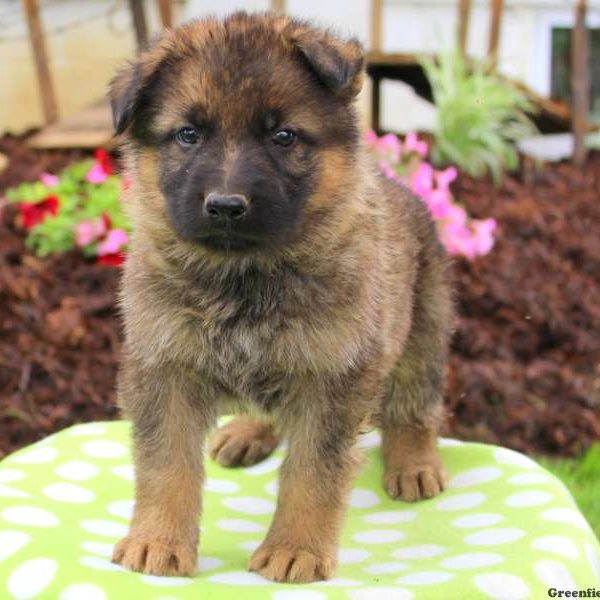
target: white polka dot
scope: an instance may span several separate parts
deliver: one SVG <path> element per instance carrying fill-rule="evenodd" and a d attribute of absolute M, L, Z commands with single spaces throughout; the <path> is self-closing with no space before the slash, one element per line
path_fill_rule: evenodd
<path fill-rule="evenodd" d="M 93 423 L 89 423 L 91 424 L 86 424 L 74 426 L 69 429 L 69 435 L 74 436 L 97 436 L 104 435 L 107 430 L 107 426 L 100 425 Z"/>
<path fill-rule="evenodd" d="M 71 503 L 87 503 L 91 502 L 95 499 L 95 495 L 92 491 L 70 483 L 65 483 L 59 482 L 48 485 L 42 490 L 45 496 L 55 501 Z"/>
<path fill-rule="evenodd" d="M 545 483 L 551 482 L 552 480 L 549 476 L 543 473 L 539 472 L 533 472 L 531 473 L 525 473 L 514 475 L 508 478 L 508 482 L 514 485 L 527 485 Z"/>
<path fill-rule="evenodd" d="M 106 600 L 107 596 L 101 588 L 93 584 L 87 583 L 80 583 L 76 584 L 70 585 L 61 592 L 59 596 L 59 600 Z"/>
<path fill-rule="evenodd" d="M 208 580 L 217 583 L 222 583 L 232 585 L 259 585 L 272 584 L 272 582 L 255 573 L 243 571 L 237 571 L 233 572 L 229 572 L 212 575 Z"/>
<path fill-rule="evenodd" d="M 320 581 L 319 584 L 320 586 L 329 587 L 347 587 L 361 585 L 361 583 L 357 581 L 345 578 L 337 577 L 324 581 Z"/>
<path fill-rule="evenodd" d="M 31 498 L 30 494 L 3 484 L 0 484 L 0 497 L 21 498 Z"/>
<path fill-rule="evenodd" d="M 226 498 L 223 502 L 224 505 L 233 510 L 247 514 L 254 515 L 264 515 L 273 514 L 275 510 L 275 505 L 272 501 L 263 499 L 258 497 L 234 497 L 230 498 Z"/>
<path fill-rule="evenodd" d="M 463 446 L 464 442 L 459 440 L 448 438 L 438 438 L 438 446 L 441 447 L 452 447 Z"/>
<path fill-rule="evenodd" d="M 121 457 L 127 454 L 127 449 L 123 444 L 108 440 L 93 440 L 82 445 L 81 450 L 87 455 L 96 458 L 102 458 L 111 459 Z"/>
<path fill-rule="evenodd" d="M 15 455 L 12 459 L 12 461 L 20 464 L 41 464 L 53 461 L 58 455 L 58 449 L 47 446 L 45 447 L 40 447 L 29 450 L 24 453 Z"/>
<path fill-rule="evenodd" d="M 447 558 L 440 563 L 444 568 L 457 569 L 464 569 L 479 568 L 491 566 L 501 563 L 504 559 L 501 555 L 490 553 L 466 553 Z"/>
<path fill-rule="evenodd" d="M 497 528 L 495 529 L 485 529 L 469 535 L 463 540 L 470 545 L 498 545 L 512 542 L 520 538 L 525 534 L 522 530 L 511 528 Z"/>
<path fill-rule="evenodd" d="M 122 465 L 115 467 L 110 470 L 119 477 L 128 481 L 135 481 L 135 472 L 134 465 L 130 464 L 125 464 L 127 465 Z"/>
<path fill-rule="evenodd" d="M 526 456 L 518 452 L 505 448 L 496 448 L 494 452 L 494 456 L 497 462 L 504 464 L 518 466 L 525 468 L 539 468 L 538 464 Z"/>
<path fill-rule="evenodd" d="M 564 536 L 556 535 L 548 535 L 546 536 L 540 537 L 532 541 L 531 546 L 535 549 L 556 554 L 568 558 L 577 558 L 579 554 L 576 544 L 571 539 Z"/>
<path fill-rule="evenodd" d="M 24 600 L 38 596 L 53 580 L 58 570 L 58 565 L 57 561 L 47 558 L 35 558 L 20 564 L 12 573 L 8 579 L 7 588 L 14 598 L 20 600 Z"/>
<path fill-rule="evenodd" d="M 316 591 L 293 590 L 291 591 L 279 591 L 275 592 L 271 595 L 272 600 L 326 600 L 327 596 L 325 593 Z"/>
<path fill-rule="evenodd" d="M 0 561 L 1 561 L 13 555 L 30 542 L 31 536 L 26 533 L 18 531 L 0 531 Z"/>
<path fill-rule="evenodd" d="M 241 489 L 238 483 L 232 481 L 219 479 L 209 478 L 205 484 L 205 490 L 209 492 L 224 494 L 236 493 Z"/>
<path fill-rule="evenodd" d="M 244 469 L 244 473 L 252 476 L 256 476 L 265 474 L 277 470 L 283 461 L 283 457 L 275 455 L 257 464 L 250 467 Z"/>
<path fill-rule="evenodd" d="M 483 503 L 486 499 L 485 494 L 477 492 L 478 493 L 471 493 L 454 496 L 445 499 L 437 503 L 436 508 L 439 510 L 450 511 L 471 509 Z"/>
<path fill-rule="evenodd" d="M 449 483 L 449 488 L 462 488 L 485 483 L 499 478 L 502 474 L 502 470 L 495 467 L 481 467 L 463 472 L 453 477 Z"/>
<path fill-rule="evenodd" d="M 83 520 L 80 524 L 81 528 L 91 533 L 107 537 L 122 537 L 126 535 L 128 530 L 127 526 L 120 523 L 106 520 Z"/>
<path fill-rule="evenodd" d="M 590 544 L 586 542 L 584 546 L 586 556 L 591 567 L 599 582 L 600 580 L 600 556 L 595 548 Z"/>
<path fill-rule="evenodd" d="M 441 583 L 448 581 L 454 577 L 454 574 L 450 573 L 434 571 L 428 572 L 424 571 L 410 574 L 399 578 L 397 581 L 401 584 L 416 585 L 427 585 Z"/>
<path fill-rule="evenodd" d="M 92 541 L 89 541 L 81 543 L 81 548 L 93 554 L 103 557 L 111 557 L 113 552 L 114 546 L 113 544 L 104 543 Z"/>
<path fill-rule="evenodd" d="M 82 461 L 71 461 L 61 465 L 54 470 L 56 474 L 65 479 L 77 481 L 83 481 L 88 480 L 96 476 L 99 471 L 98 467 L 88 462 Z"/>
<path fill-rule="evenodd" d="M 8 468 L 4 469 L 0 469 L 0 483 L 7 483 L 21 480 L 25 478 L 25 474 L 22 470 Z"/>
<path fill-rule="evenodd" d="M 202 572 L 216 569 L 220 567 L 224 564 L 224 561 L 218 558 L 209 556 L 201 556 L 198 560 L 197 564 L 198 570 Z"/>
<path fill-rule="evenodd" d="M 253 552 L 260 546 L 262 542 L 259 540 L 255 540 L 257 541 L 248 541 L 240 543 L 239 546 L 241 548 L 248 551 Z"/>
<path fill-rule="evenodd" d="M 194 581 L 190 578 L 178 577 L 159 576 L 149 575 L 142 575 L 139 580 L 147 584 L 155 586 L 170 587 L 179 587 L 189 585 Z"/>
<path fill-rule="evenodd" d="M 265 486 L 265 491 L 269 494 L 273 496 L 277 496 L 279 491 L 279 482 L 276 480 L 274 480 L 270 482 Z"/>
<path fill-rule="evenodd" d="M 372 448 L 379 447 L 381 443 L 381 435 L 379 431 L 375 430 L 364 434 L 359 437 L 357 446 L 362 449 L 368 449 Z"/>
<path fill-rule="evenodd" d="M 577 585 L 567 568 L 563 564 L 550 560 L 543 560 L 535 563 L 534 570 L 539 579 L 548 587 L 566 590 L 569 589 L 577 589 Z"/>
<path fill-rule="evenodd" d="M 79 564 L 96 570 L 107 571 L 125 571 L 126 569 L 119 565 L 112 562 L 109 559 L 97 556 L 84 556 L 79 560 Z"/>
<path fill-rule="evenodd" d="M 466 515 L 453 520 L 451 523 L 454 527 L 461 528 L 479 528 L 492 526 L 501 522 L 505 518 L 501 515 L 492 513 L 478 513 L 474 514 Z"/>
<path fill-rule="evenodd" d="M 544 491 L 534 490 L 527 491 L 516 493 L 508 497 L 505 502 L 508 506 L 515 507 L 530 507 L 548 503 L 553 498 L 552 494 Z"/>
<path fill-rule="evenodd" d="M 349 501 L 350 506 L 354 508 L 371 508 L 375 506 L 380 503 L 380 499 L 376 493 L 370 490 L 364 489 L 354 489 L 351 493 Z"/>
<path fill-rule="evenodd" d="M 446 552 L 446 548 L 437 545 L 429 544 L 420 545 L 398 549 L 391 554 L 396 558 L 403 559 L 423 559 L 438 556 Z"/>
<path fill-rule="evenodd" d="M 379 586 L 375 587 L 370 587 L 349 591 L 348 596 L 353 600 L 413 600 L 414 596 L 412 592 L 398 587 L 392 587 Z"/>
<path fill-rule="evenodd" d="M 248 533 L 264 531 L 265 527 L 257 523 L 245 520 L 237 519 L 225 519 L 217 521 L 216 525 L 221 529 L 228 531 L 244 533 Z"/>
<path fill-rule="evenodd" d="M 113 502 L 108 505 L 107 510 L 112 515 L 123 518 L 128 520 L 132 518 L 135 504 L 133 500 L 119 500 Z"/>
<path fill-rule="evenodd" d="M 396 562 L 389 562 L 385 563 L 375 564 L 364 568 L 365 571 L 373 575 L 394 573 L 405 570 L 411 567 L 408 563 Z"/>
<path fill-rule="evenodd" d="M 589 526 L 586 520 L 578 511 L 571 508 L 554 508 L 545 510 L 541 515 L 542 519 L 566 524 L 575 526 L 586 531 L 590 530 Z"/>
<path fill-rule="evenodd" d="M 390 530 L 371 530 L 357 533 L 352 536 L 354 540 L 360 543 L 371 544 L 390 543 L 402 540 L 405 536 L 402 532 Z"/>
<path fill-rule="evenodd" d="M 44 509 L 31 506 L 15 506 L 5 509 L 2 513 L 3 518 L 7 521 L 14 524 L 26 526 L 41 527 L 53 527 L 58 525 L 60 521 L 55 515 Z"/>
<path fill-rule="evenodd" d="M 363 562 L 369 558 L 371 554 L 367 551 L 363 549 L 353 548 L 341 548 L 338 553 L 338 559 L 341 564 L 354 564 L 358 563 Z"/>
<path fill-rule="evenodd" d="M 529 589 L 520 577 L 504 573 L 486 573 L 474 577 L 473 580 L 478 589 L 489 597 L 498 600 L 521 600 L 529 597 L 530 593 Z"/>
<path fill-rule="evenodd" d="M 372 524 L 389 524 L 389 525 L 407 522 L 414 520 L 417 514 L 416 512 L 406 511 L 389 511 L 387 512 L 380 512 L 367 515 L 363 518 L 364 521 Z"/>

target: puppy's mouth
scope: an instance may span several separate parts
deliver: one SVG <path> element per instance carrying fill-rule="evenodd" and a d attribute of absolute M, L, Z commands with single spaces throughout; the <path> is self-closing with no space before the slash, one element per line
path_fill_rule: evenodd
<path fill-rule="evenodd" d="M 257 239 L 244 236 L 236 235 L 229 233 L 215 233 L 203 237 L 198 240 L 199 244 L 216 251 L 229 252 L 239 252 L 252 250 L 260 247 L 265 244 Z"/>

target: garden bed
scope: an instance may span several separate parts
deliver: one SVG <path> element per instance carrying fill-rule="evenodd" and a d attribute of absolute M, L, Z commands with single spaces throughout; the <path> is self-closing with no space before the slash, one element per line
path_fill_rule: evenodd
<path fill-rule="evenodd" d="M 489 181 L 460 177 L 453 191 L 475 217 L 494 217 L 498 223 L 497 242 L 490 254 L 471 261 L 456 259 L 459 319 L 451 357 L 447 401 L 451 414 L 447 434 L 468 439 L 499 443 L 527 452 L 576 455 L 600 437 L 600 216 L 600 155 L 595 154 L 583 173 L 568 164 L 552 165 L 526 183 L 519 177 L 508 177 L 499 189 Z M 16 224 L 17 209 L 3 205 L 0 218 L 0 456 L 77 421 L 116 418 L 114 385 L 122 336 L 115 304 L 120 269 L 86 260 L 77 252 L 41 259 L 26 250 L 23 233 Z M 22 139 L 2 138 L 0 148 L 11 159 L 8 169 L 0 175 L 0 197 L 9 186 L 39 177 L 43 171 L 55 172 L 83 154 L 79 152 L 35 152 L 27 149 Z"/>

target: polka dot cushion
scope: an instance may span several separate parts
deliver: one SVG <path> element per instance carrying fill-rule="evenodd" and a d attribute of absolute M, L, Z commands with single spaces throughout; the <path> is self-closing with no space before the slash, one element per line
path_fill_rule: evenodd
<path fill-rule="evenodd" d="M 366 434 L 361 441 L 369 459 L 350 496 L 351 506 L 342 536 L 337 577 L 331 581 L 304 585 L 274 584 L 246 570 L 247 559 L 263 538 L 274 510 L 277 487 L 277 469 L 282 460 L 282 450 L 253 468 L 226 470 L 209 461 L 198 575 L 193 578 L 164 578 L 131 573 L 109 562 L 114 543 L 125 534 L 132 510 L 133 472 L 129 450 L 129 426 L 128 422 L 80 424 L 10 456 L 0 463 L 0 598 L 79 600 L 162 600 L 210 598 L 222 599 L 323 600 L 330 598 L 360 600 L 496 598 L 510 600 L 547 597 L 548 588 L 570 589 L 598 587 L 600 580 L 599 544 L 565 487 L 527 457 L 504 448 L 441 439 L 440 446 L 451 477 L 450 489 L 439 497 L 416 504 L 390 501 L 380 487 L 382 472 L 378 433 Z"/>

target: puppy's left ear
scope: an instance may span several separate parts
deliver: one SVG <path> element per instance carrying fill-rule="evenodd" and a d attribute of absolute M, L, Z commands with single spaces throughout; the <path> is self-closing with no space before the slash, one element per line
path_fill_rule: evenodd
<path fill-rule="evenodd" d="M 364 76 L 364 57 L 361 45 L 357 40 L 342 41 L 326 34 L 320 35 L 311 30 L 295 34 L 294 43 L 321 81 L 336 94 L 350 98 L 356 96 L 362 87 Z"/>

